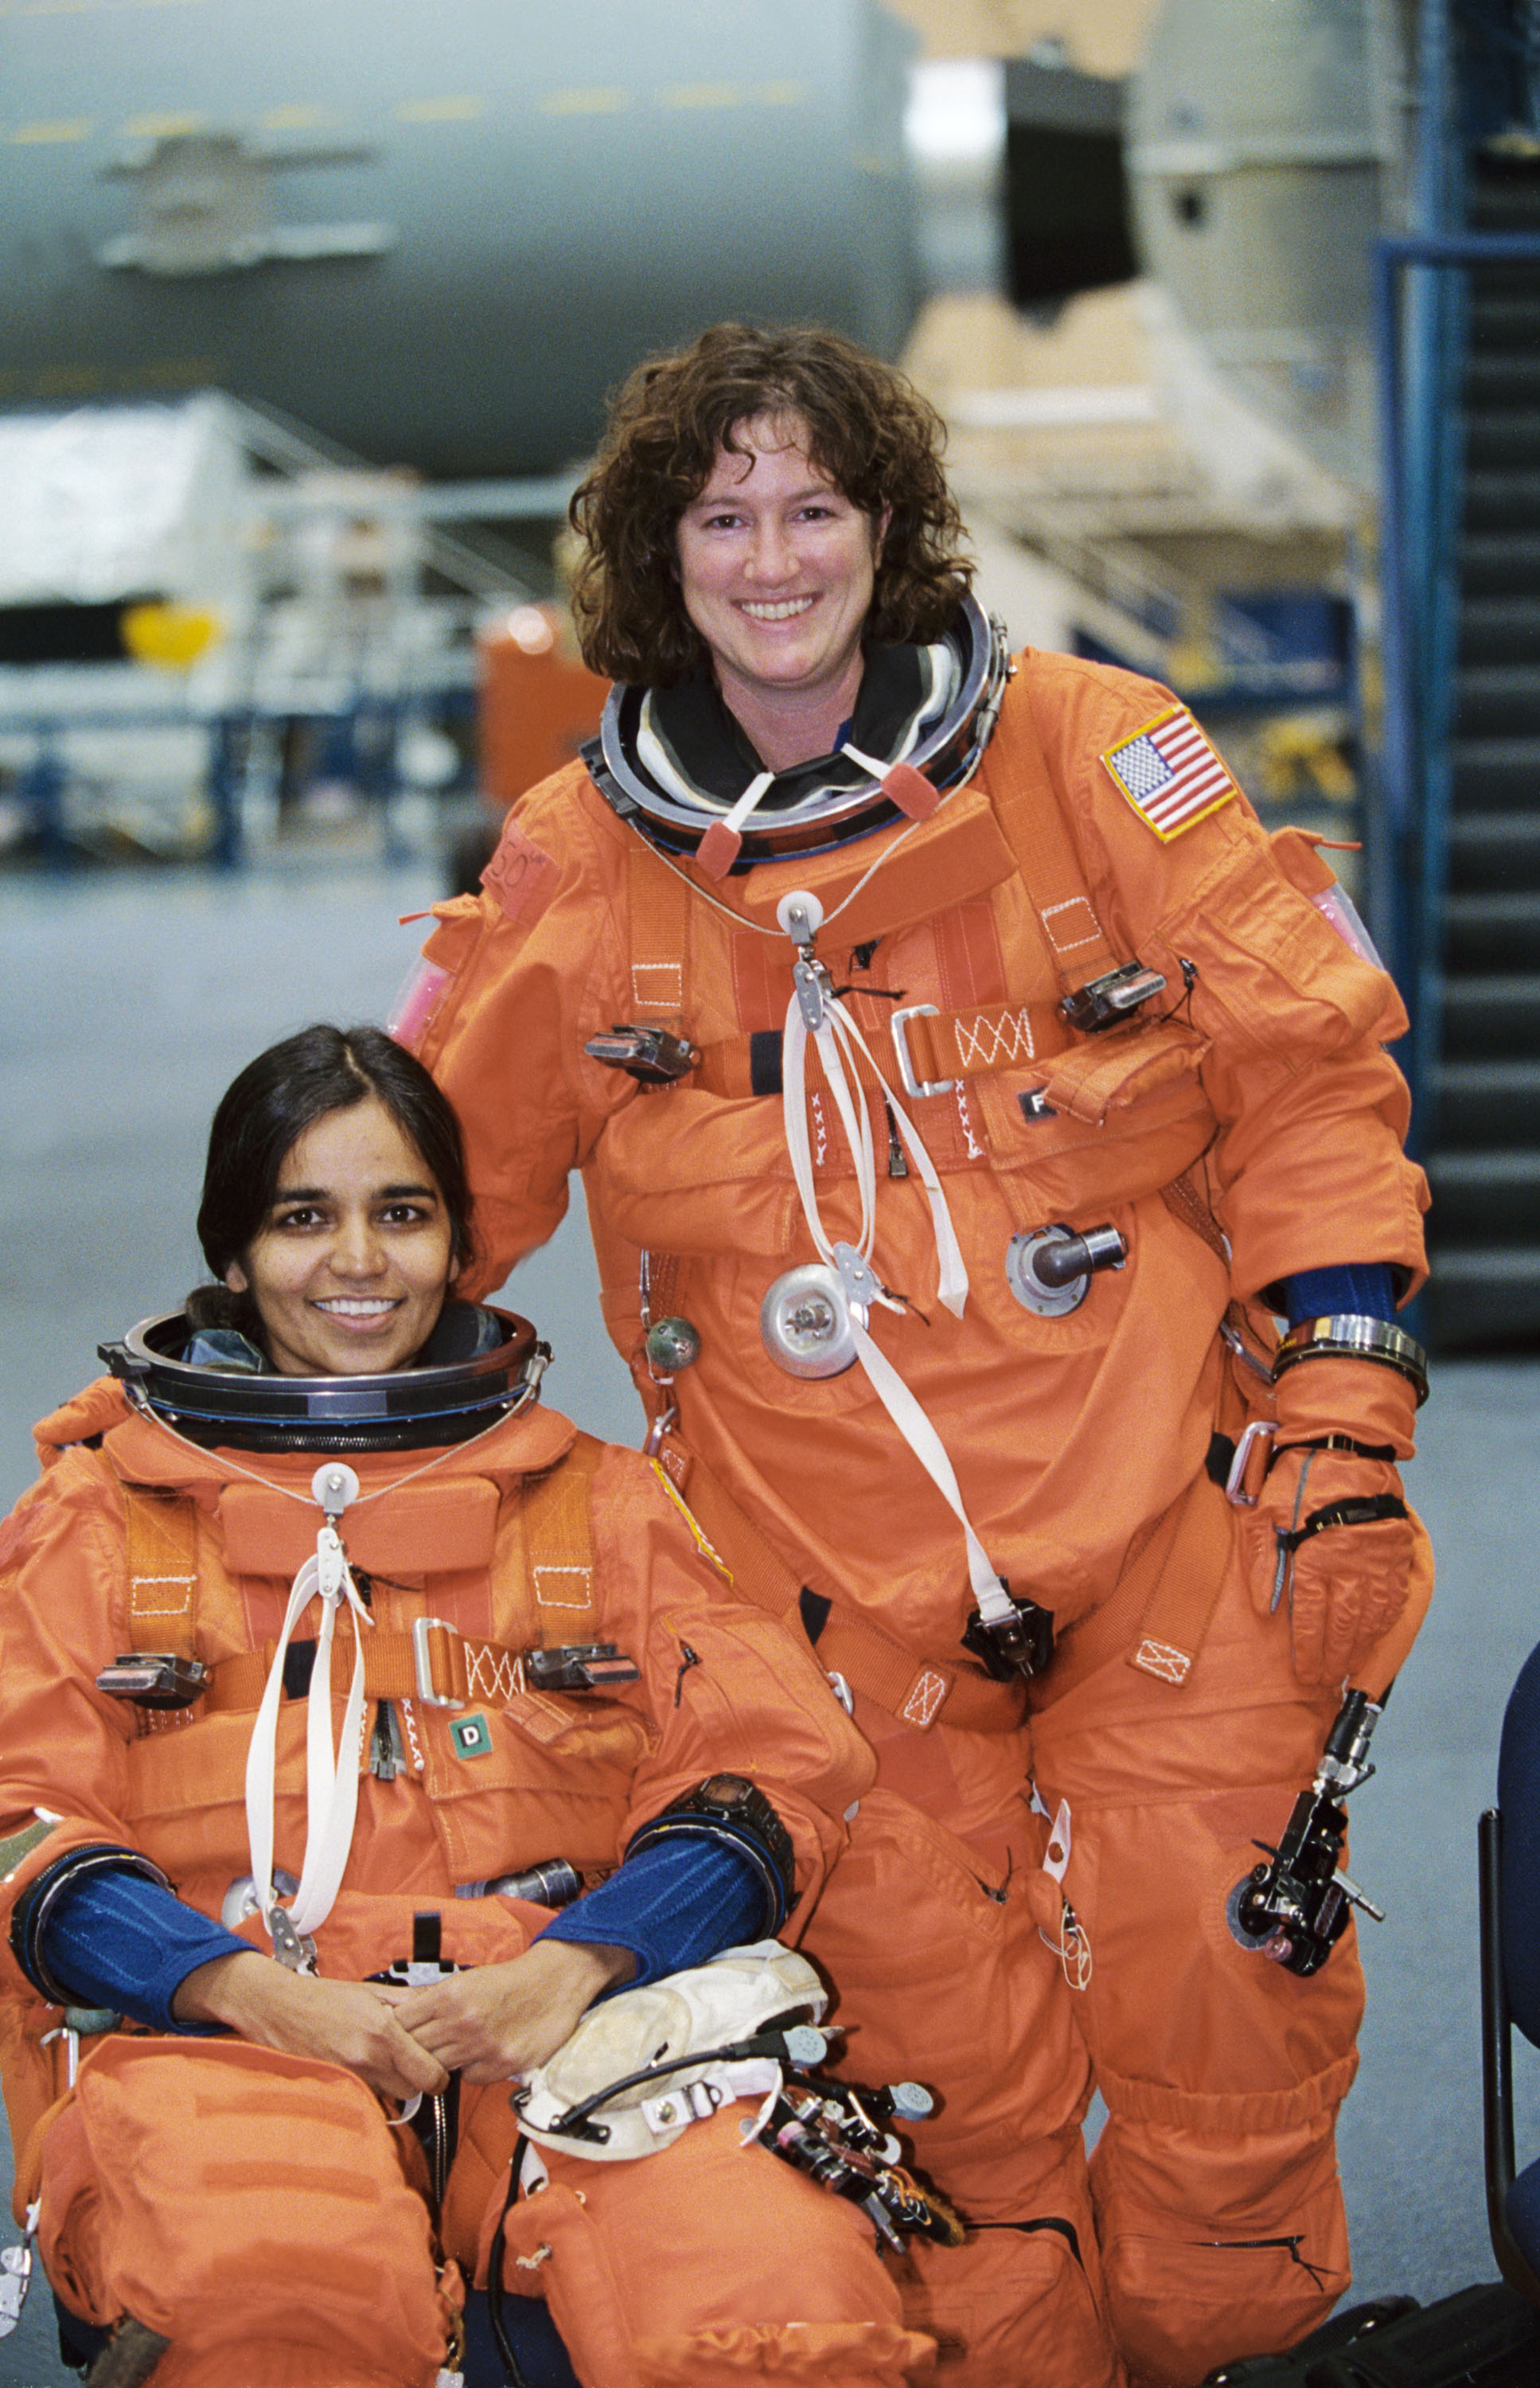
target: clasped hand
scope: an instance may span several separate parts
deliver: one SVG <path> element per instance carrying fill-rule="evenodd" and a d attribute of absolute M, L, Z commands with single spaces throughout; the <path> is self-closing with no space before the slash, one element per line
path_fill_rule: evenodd
<path fill-rule="evenodd" d="M 630 1951 L 617 1947 L 544 1941 L 507 1962 L 449 1975 L 423 1988 L 346 1982 L 296 1974 L 254 1951 L 218 1959 L 186 1977 L 173 2001 L 178 2020 L 221 2023 L 254 2044 L 346 2065 L 380 2094 L 398 2099 L 442 2091 L 452 2069 L 474 2084 L 524 2075 L 555 2053 L 602 1989 L 630 1977 L 636 1963 Z"/>

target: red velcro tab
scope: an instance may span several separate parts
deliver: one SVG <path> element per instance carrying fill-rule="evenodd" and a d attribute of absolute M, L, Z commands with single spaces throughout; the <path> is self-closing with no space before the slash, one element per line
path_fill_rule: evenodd
<path fill-rule="evenodd" d="M 924 820 L 932 815 L 940 803 L 940 791 L 913 765 L 901 762 L 889 770 L 881 781 L 882 794 L 912 820 Z"/>
<path fill-rule="evenodd" d="M 713 880 L 719 881 L 727 875 L 741 850 L 742 839 L 739 833 L 729 827 L 724 819 L 712 823 L 702 837 L 697 849 L 696 859 L 701 870 Z"/>

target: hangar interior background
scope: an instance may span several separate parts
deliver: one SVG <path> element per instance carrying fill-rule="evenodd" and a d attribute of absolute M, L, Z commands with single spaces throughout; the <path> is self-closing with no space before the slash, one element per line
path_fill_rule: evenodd
<path fill-rule="evenodd" d="M 1434 1278 L 1418 1322 L 1443 1357 L 1412 1488 L 1441 1550 L 1441 1595 L 1377 1744 L 1382 1779 L 1356 1800 L 1354 1873 L 1391 1912 L 1368 1936 L 1371 2012 L 1342 2141 L 1361 2294 L 1436 2295 L 1493 2271 L 1482 2211 L 1475 1983 L 1474 1817 L 1491 1797 L 1502 1698 L 1540 1625 L 1533 1575 L 1540 1374 L 1540 21 L 1523 0 L 582 0 L 559 15 L 450 0 L 428 19 L 404 0 L 83 0 L 69 13 L 0 0 L 0 178 L 9 272 L 0 341 L 0 912 L 11 998 L 0 1056 L 5 1341 L 0 1452 L 7 1500 L 30 1477 L 29 1424 L 92 1372 L 96 1341 L 180 1296 L 197 1273 L 191 1221 L 210 1103 L 252 1050 L 309 1017 L 383 1017 L 418 934 L 396 925 L 473 867 L 504 805 L 587 734 L 599 693 L 574 658 L 563 611 L 562 513 L 611 386 L 639 353 L 723 315 L 830 321 L 900 359 L 941 411 L 985 593 L 1020 641 L 1123 661 L 1175 686 L 1218 739 L 1262 815 L 1362 843 L 1342 866 L 1411 1005 L 1415 1138 L 1434 1184 Z M 595 1429 L 634 1440 L 638 1412 L 598 1322 L 582 1221 L 571 1219 L 509 1291 L 559 1345 L 551 1397 Z M 0 2388 L 63 2382 L 37 2300 L 0 2354 Z M 1540 2145 L 1540 2096 L 1526 2071 L 1520 2129 Z"/>

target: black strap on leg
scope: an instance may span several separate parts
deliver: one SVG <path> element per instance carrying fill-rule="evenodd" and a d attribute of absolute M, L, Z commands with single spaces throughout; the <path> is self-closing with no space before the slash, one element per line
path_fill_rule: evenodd
<path fill-rule="evenodd" d="M 504 2365 L 510 2388 L 529 2388 L 529 2384 L 520 2366 L 504 2326 L 502 2269 L 506 2219 L 517 2193 L 527 2140 L 520 2134 L 511 2161 L 509 2189 L 491 2244 L 488 2261 L 488 2316 L 499 2352 Z"/>

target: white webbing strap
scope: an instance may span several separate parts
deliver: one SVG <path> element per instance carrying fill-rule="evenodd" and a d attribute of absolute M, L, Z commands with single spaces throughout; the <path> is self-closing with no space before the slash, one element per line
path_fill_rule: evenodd
<path fill-rule="evenodd" d="M 860 1362 L 890 1418 L 959 1521 L 965 1538 L 970 1583 L 984 1623 L 1015 1623 L 1017 1612 L 966 1514 L 953 1465 L 938 1433 L 918 1401 L 859 1320 L 852 1315 L 852 1326 Z"/>
<path fill-rule="evenodd" d="M 869 1262 L 875 1238 L 876 1164 L 867 1104 L 852 1096 L 845 1061 L 860 1051 L 877 1080 L 929 1201 L 938 1258 L 938 1298 L 955 1316 L 962 1316 L 968 1289 L 966 1266 L 940 1181 L 920 1137 L 878 1068 L 856 1023 L 826 984 L 814 1042 L 855 1166 L 861 1215 L 859 1257 Z M 896 1428 L 952 1510 L 963 1530 L 971 1587 L 984 1623 L 1016 1623 L 1017 1612 L 967 1516 L 950 1456 L 921 1404 L 866 1330 L 864 1316 L 852 1304 L 852 1324 L 859 1361 Z M 821 1220 L 809 1139 L 806 1092 L 807 1023 L 796 993 L 788 1010 L 783 1046 L 783 1111 L 793 1172 L 810 1233 L 825 1264 L 839 1265 Z M 879 1290 L 875 1297 L 895 1312 L 903 1305 Z"/>
<path fill-rule="evenodd" d="M 855 1165 L 862 1218 L 858 1251 L 869 1260 L 875 1238 L 876 1160 L 866 1104 L 852 1095 L 844 1058 L 861 1053 L 880 1086 L 900 1136 L 925 1188 L 930 1211 L 938 1259 L 937 1298 L 954 1316 L 962 1317 L 968 1289 L 966 1269 L 939 1175 L 919 1135 L 876 1061 L 857 1023 L 833 992 L 825 992 L 822 1019 L 814 1039 Z M 807 1124 L 806 1080 L 807 1025 L 795 993 L 788 1010 L 783 1044 L 783 1113 L 789 1153 L 806 1222 L 821 1258 L 832 1264 L 833 1251 L 820 1218 Z M 884 1305 L 897 1310 L 903 1305 L 890 1301 Z"/>
<path fill-rule="evenodd" d="M 768 789 L 773 784 L 776 775 L 773 771 L 766 770 L 751 780 L 740 796 L 725 817 L 725 826 L 736 833 L 740 832 Z"/>
<path fill-rule="evenodd" d="M 330 1914 L 347 1861 L 355 1824 L 365 1699 L 361 1627 L 373 1622 L 354 1586 L 340 1539 L 330 1521 L 319 1530 L 316 1556 L 305 1561 L 294 1581 L 280 1638 L 253 1728 L 246 1769 L 246 1800 L 251 1870 L 263 1918 L 271 1935 L 276 1740 L 284 1658 L 296 1626 L 312 1599 L 320 1596 L 322 1607 L 307 1701 L 307 1846 L 299 1886 L 287 1914 L 295 1934 L 310 1934 Z M 345 1598 L 355 1618 L 355 1660 L 343 1719 L 339 1750 L 333 1753 L 331 1700 L 331 1660 L 336 1612 Z"/>

